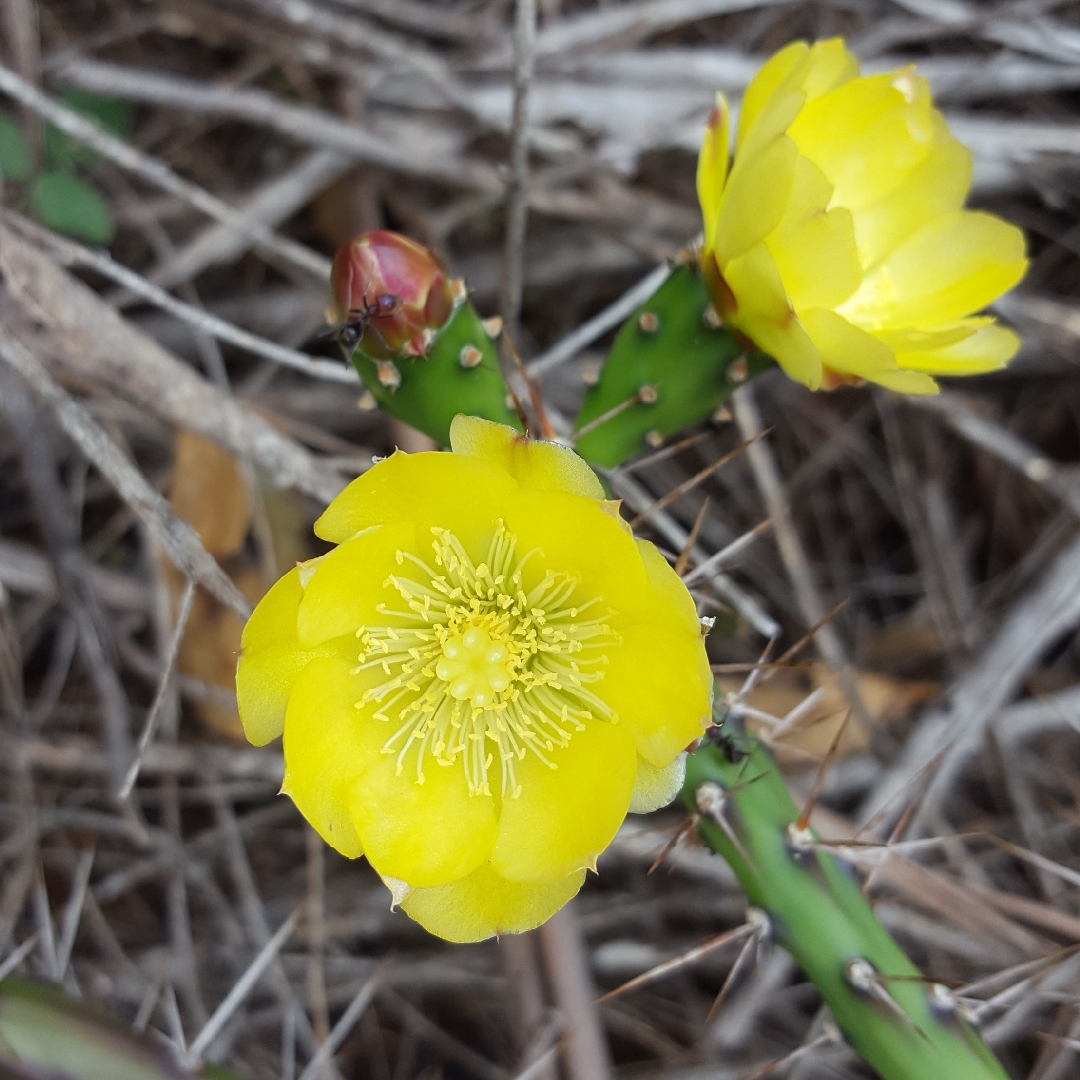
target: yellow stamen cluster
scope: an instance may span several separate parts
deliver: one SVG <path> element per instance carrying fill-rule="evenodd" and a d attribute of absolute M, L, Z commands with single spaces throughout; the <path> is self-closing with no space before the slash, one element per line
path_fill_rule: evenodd
<path fill-rule="evenodd" d="M 388 680 L 366 691 L 356 708 L 377 702 L 376 719 L 399 725 L 383 746 L 383 753 L 396 754 L 399 775 L 409 752 L 416 747 L 416 783 L 424 783 L 424 758 L 429 753 L 441 767 L 462 759 L 470 793 L 491 795 L 488 774 L 498 754 L 502 795 L 517 798 L 521 791 L 513 765 L 531 751 L 552 768 L 556 766 L 545 754 L 564 745 L 591 720 L 616 721 L 615 713 L 587 687 L 603 678 L 604 650 L 619 640 L 597 612 L 600 598 L 574 604 L 577 577 L 551 571 L 527 590 L 522 573 L 533 551 L 517 559 L 517 541 L 499 520 L 485 561 L 475 565 L 456 536 L 445 529 L 432 528 L 435 568 L 408 552 L 397 551 L 398 566 L 409 565 L 410 575 L 391 575 L 385 582 L 399 593 L 408 610 L 378 609 L 392 624 L 357 629 L 362 645 L 357 672 L 381 666 Z"/>

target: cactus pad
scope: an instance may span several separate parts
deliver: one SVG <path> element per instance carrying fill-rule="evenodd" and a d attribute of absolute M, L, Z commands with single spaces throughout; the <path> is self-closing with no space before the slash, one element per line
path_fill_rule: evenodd
<path fill-rule="evenodd" d="M 764 354 L 749 351 L 717 322 L 697 266 L 687 265 L 677 267 L 655 294 L 638 309 L 619 332 L 596 385 L 589 390 L 575 425 L 579 431 L 629 400 L 634 402 L 583 435 L 574 447 L 587 461 L 612 468 L 649 446 L 648 438 L 668 437 L 711 416 L 736 386 L 772 363 Z"/>
<path fill-rule="evenodd" d="M 460 303 L 445 326 L 440 329 L 429 346 L 426 357 L 400 356 L 391 361 L 376 362 L 357 349 L 350 359 L 366 386 L 383 410 L 433 438 L 440 446 L 449 447 L 449 426 L 455 414 L 465 413 L 522 429 L 517 416 L 507 403 L 508 391 L 500 369 L 495 344 L 472 305 L 467 300 Z M 380 367 L 385 375 L 400 375 L 400 384 L 395 387 L 380 381 Z"/>

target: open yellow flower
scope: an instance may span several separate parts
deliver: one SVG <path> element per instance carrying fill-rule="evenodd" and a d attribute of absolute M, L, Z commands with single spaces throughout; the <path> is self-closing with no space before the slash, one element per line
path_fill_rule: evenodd
<path fill-rule="evenodd" d="M 789 376 L 812 389 L 865 379 L 904 393 L 927 394 L 939 389 L 933 377 L 978 374 L 1003 367 L 1020 346 L 1016 336 L 987 317 L 970 317 L 1019 282 L 1027 266 L 1021 231 L 990 214 L 962 209 L 971 184 L 971 155 L 950 133 L 923 80 L 911 68 L 889 75 L 860 77 L 858 65 L 839 38 L 815 44 L 793 43 L 771 58 L 752 81 L 743 98 L 733 161 L 729 172 L 728 108 L 721 96 L 710 118 L 699 159 L 698 192 L 704 219 L 703 271 L 711 296 L 725 321 L 778 361 Z"/>
<path fill-rule="evenodd" d="M 247 737 L 259 746 L 284 733 L 285 791 L 328 843 L 350 858 L 365 854 L 409 915 L 439 936 L 464 942 L 536 927 L 573 896 L 630 809 L 644 811 L 671 800 L 680 788 L 683 749 L 701 733 L 709 716 L 712 680 L 693 601 L 675 573 L 651 544 L 635 540 L 589 467 L 568 448 L 526 440 L 507 427 L 459 415 L 450 429 L 454 453 L 394 454 L 353 482 L 316 522 L 316 533 L 337 547 L 289 573 L 264 597 L 245 629 L 237 677 L 238 702 Z"/>

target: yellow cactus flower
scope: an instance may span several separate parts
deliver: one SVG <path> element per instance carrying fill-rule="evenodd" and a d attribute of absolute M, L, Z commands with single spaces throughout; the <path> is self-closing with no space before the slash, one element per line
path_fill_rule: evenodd
<path fill-rule="evenodd" d="M 712 680 L 693 600 L 673 570 L 650 543 L 634 539 L 588 466 L 567 447 L 526 440 L 507 427 L 460 415 L 451 426 L 452 453 L 393 454 L 356 480 L 326 509 L 314 531 L 337 547 L 284 576 L 261 602 L 245 628 L 236 682 L 240 713 L 249 741 L 261 746 L 284 732 L 285 791 L 327 842 L 349 858 L 365 854 L 405 911 L 434 934 L 461 942 L 536 927 L 573 896 L 629 810 L 646 811 L 671 800 L 680 788 L 685 747 L 701 734 L 710 714 Z"/>
<path fill-rule="evenodd" d="M 976 374 L 1002 368 L 1020 347 L 1016 336 L 989 317 L 971 317 L 1020 281 L 1026 267 L 1024 240 L 1019 229 L 989 214 L 962 209 L 971 184 L 972 156 L 952 135 L 932 103 L 927 83 L 910 69 L 865 78 L 839 38 L 812 45 L 796 41 L 772 57 L 751 82 L 743 98 L 730 172 L 728 107 L 721 95 L 709 120 L 698 164 L 698 192 L 704 218 L 703 273 L 713 301 L 726 323 L 776 359 L 790 377 L 812 389 L 868 380 L 910 395 L 938 392 L 934 377 Z"/>

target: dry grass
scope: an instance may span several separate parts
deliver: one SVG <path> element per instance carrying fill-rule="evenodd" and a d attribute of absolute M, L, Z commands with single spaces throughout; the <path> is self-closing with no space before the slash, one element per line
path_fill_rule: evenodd
<path fill-rule="evenodd" d="M 109 3 L 3 0 L 3 92 L 16 94 L 29 131 L 36 114 L 79 127 L 50 103 L 72 86 L 125 96 L 139 106 L 129 143 L 98 137 L 93 176 L 120 224 L 109 262 L 27 224 L 9 185 L 0 244 L 0 961 L 37 933 L 20 970 L 50 978 L 249 1077 L 501 1078 L 563 1074 L 570 1080 L 736 1080 L 818 1038 L 820 999 L 782 952 L 766 953 L 707 1015 L 740 950 L 735 942 L 597 1006 L 595 996 L 743 923 L 746 902 L 724 864 L 690 846 L 646 872 L 683 815 L 676 809 L 627 823 L 578 900 L 538 935 L 468 947 L 445 946 L 396 913 L 373 872 L 322 847 L 278 790 L 281 752 L 239 743 L 229 679 L 241 616 L 282 566 L 315 553 L 309 525 L 331 495 L 376 456 L 423 439 L 358 404 L 361 388 L 340 369 L 295 352 L 322 320 L 328 254 L 355 231 L 392 226 L 433 246 L 470 282 L 480 311 L 516 319 L 514 274 L 524 271 L 517 345 L 527 361 L 545 355 L 544 394 L 555 415 L 573 413 L 607 339 L 548 353 L 694 235 L 693 151 L 716 86 L 736 96 L 761 58 L 794 37 L 845 34 L 869 67 L 919 62 L 976 159 L 976 200 L 1026 227 L 1034 260 L 1026 284 L 999 308 L 1025 334 L 1025 349 L 1007 374 L 953 386 L 938 401 L 909 403 L 861 389 L 812 396 L 773 371 L 741 395 L 730 421 L 701 429 L 679 450 L 624 467 L 612 483 L 637 515 L 765 426 L 774 433 L 643 520 L 641 531 L 677 555 L 708 498 L 688 570 L 770 519 L 720 575 L 696 575 L 703 610 L 719 616 L 710 646 L 732 708 L 771 733 L 802 797 L 849 698 L 857 716 L 825 785 L 815 824 L 838 840 L 867 824 L 882 841 L 907 805 L 903 838 L 955 838 L 871 855 L 878 914 L 929 976 L 969 987 L 985 1034 L 1014 1077 L 1061 1080 L 1078 1074 L 1080 958 L 1058 951 L 1080 941 L 1080 693 L 1074 632 L 1080 621 L 1080 432 L 1077 169 L 1080 152 L 1080 4 L 1050 0 L 846 0 L 838 4 L 741 0 L 539 1 L 527 130 L 512 128 L 513 6 L 503 0 L 113 0 Z M 798 1078 L 865 1075 L 844 1049 L 822 1042 L 790 1064 Z M 748 694 L 741 681 L 777 627 L 777 656 L 842 604 L 810 642 Z M 513 160 L 529 227 L 507 238 L 504 163 Z M 147 743 L 130 799 L 118 797 L 144 729 Z M 205 1026 L 239 980 L 255 977 L 249 993 Z M 307 1064 L 332 1030 L 325 1064 Z"/>

